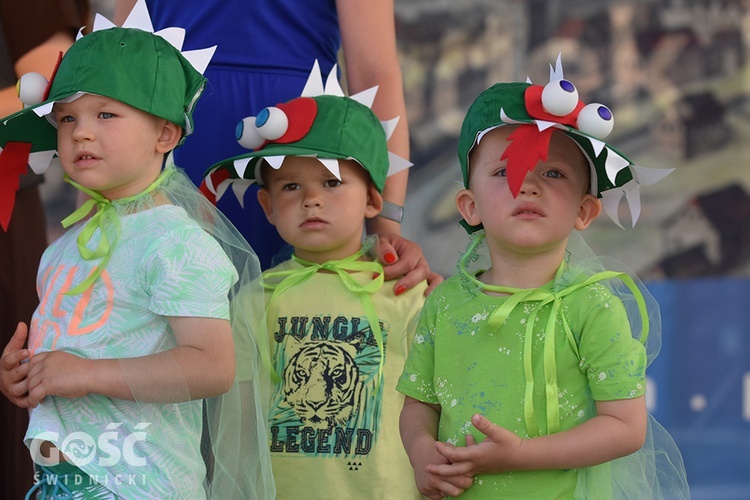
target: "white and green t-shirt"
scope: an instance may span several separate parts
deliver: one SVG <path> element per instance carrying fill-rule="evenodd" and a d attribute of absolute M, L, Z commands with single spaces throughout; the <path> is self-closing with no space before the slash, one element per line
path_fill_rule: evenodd
<path fill-rule="evenodd" d="M 228 291 L 237 278 L 237 272 L 217 242 L 188 216 L 183 209 L 170 205 L 162 206 L 120 217 L 120 235 L 110 261 L 93 286 L 81 294 L 71 296 L 64 293 L 84 279 L 98 262 L 82 260 L 75 241 L 84 224 L 74 227 L 49 247 L 42 257 L 37 279 L 40 302 L 31 322 L 29 346 L 33 353 L 62 350 L 88 359 L 141 357 L 175 347 L 175 339 L 168 322 L 170 315 L 229 319 Z M 92 394 L 76 399 L 50 396 L 31 411 L 25 441 L 29 447 L 37 440 L 51 441 L 74 463 L 95 480 L 123 498 L 194 498 L 202 496 L 205 467 L 199 450 L 202 425 L 202 404 L 200 400 L 174 404 L 154 404 L 115 399 Z M 91 244 L 97 245 L 99 229 Z"/>

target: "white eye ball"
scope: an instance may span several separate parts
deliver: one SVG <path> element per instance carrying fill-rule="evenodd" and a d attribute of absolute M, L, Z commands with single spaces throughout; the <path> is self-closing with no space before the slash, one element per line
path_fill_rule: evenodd
<path fill-rule="evenodd" d="M 236 128 L 236 137 L 239 144 L 243 147 L 249 149 L 255 149 L 261 146 L 265 142 L 265 138 L 260 135 L 256 127 L 256 116 L 245 117 L 241 122 L 239 122 Z"/>
<path fill-rule="evenodd" d="M 579 130 L 599 139 L 603 139 L 611 133 L 614 125 L 614 120 L 612 112 L 607 106 L 597 103 L 593 103 L 585 106 L 579 113 L 577 120 L 577 126 Z"/>
<path fill-rule="evenodd" d="M 45 92 L 49 81 L 42 75 L 34 72 L 23 74 L 19 80 L 18 80 L 16 88 L 18 97 L 24 105 L 29 106 L 35 105 L 43 102 Z"/>
<path fill-rule="evenodd" d="M 546 112 L 556 116 L 565 116 L 575 110 L 579 100 L 578 92 L 575 86 L 570 82 L 563 79 L 548 82 L 543 89 L 541 98 L 543 106 Z"/>
<path fill-rule="evenodd" d="M 276 107 L 268 107 L 259 112 L 256 118 L 256 126 L 261 136 L 269 140 L 274 140 L 278 139 L 284 135 L 288 129 L 288 119 L 285 113 L 280 109 Z"/>

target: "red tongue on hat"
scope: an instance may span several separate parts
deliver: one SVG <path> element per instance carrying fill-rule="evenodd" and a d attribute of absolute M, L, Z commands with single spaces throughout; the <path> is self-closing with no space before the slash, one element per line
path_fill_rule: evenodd
<path fill-rule="evenodd" d="M 0 227 L 7 232 L 15 201 L 16 193 L 20 186 L 20 175 L 25 174 L 31 149 L 31 143 L 15 142 L 9 142 L 0 153 Z"/>
<path fill-rule="evenodd" d="M 517 197 L 521 189 L 525 176 L 534 169 L 537 163 L 547 159 L 550 139 L 553 132 L 552 127 L 539 132 L 537 125 L 521 125 L 508 136 L 510 142 L 500 159 L 503 160 L 507 159 L 506 172 L 509 187 L 514 197 Z"/>

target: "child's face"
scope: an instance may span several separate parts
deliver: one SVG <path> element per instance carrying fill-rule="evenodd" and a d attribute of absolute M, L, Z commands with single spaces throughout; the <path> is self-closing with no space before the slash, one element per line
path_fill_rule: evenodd
<path fill-rule="evenodd" d="M 270 223 L 274 225 L 283 239 L 294 247 L 297 256 L 310 262 L 322 263 L 328 260 L 346 258 L 360 249 L 365 219 L 376 216 L 382 208 L 382 197 L 370 180 L 368 173 L 358 164 L 351 160 L 339 160 L 341 181 L 338 179 L 315 158 L 287 156 L 280 169 L 264 168 L 265 186 L 258 191 L 258 199 L 263 208 Z"/>
<path fill-rule="evenodd" d="M 499 160 L 509 144 L 507 138 L 516 127 L 504 126 L 488 132 L 470 153 L 470 188 L 458 193 L 456 200 L 462 215 L 472 225 L 483 223 L 489 244 L 512 254 L 536 254 L 543 252 L 564 250 L 569 234 L 574 229 L 583 230 L 598 216 L 602 206 L 597 198 L 587 193 L 589 170 L 588 162 L 573 141 L 558 132 L 553 133 L 546 162 L 541 160 L 533 170 L 527 174 L 517 198 L 513 198 L 505 173 L 506 161 Z"/>
<path fill-rule="evenodd" d="M 73 180 L 85 187 L 97 191 L 110 200 L 138 194 L 149 186 L 156 178 L 160 172 L 164 154 L 174 148 L 180 137 L 180 128 L 176 125 L 113 99 L 101 96 L 86 94 L 69 103 L 56 102 L 52 111 L 58 127 L 58 153 L 65 172 Z"/>

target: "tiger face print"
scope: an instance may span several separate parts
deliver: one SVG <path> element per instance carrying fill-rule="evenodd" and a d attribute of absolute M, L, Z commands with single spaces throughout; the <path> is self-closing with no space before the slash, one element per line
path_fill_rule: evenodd
<path fill-rule="evenodd" d="M 290 358 L 283 372 L 285 400 L 304 424 L 317 429 L 330 429 L 336 425 L 345 425 L 358 408 L 363 383 L 360 378 L 359 370 L 355 360 L 356 346 L 347 343 L 328 341 L 316 341 L 306 344 Z"/>

